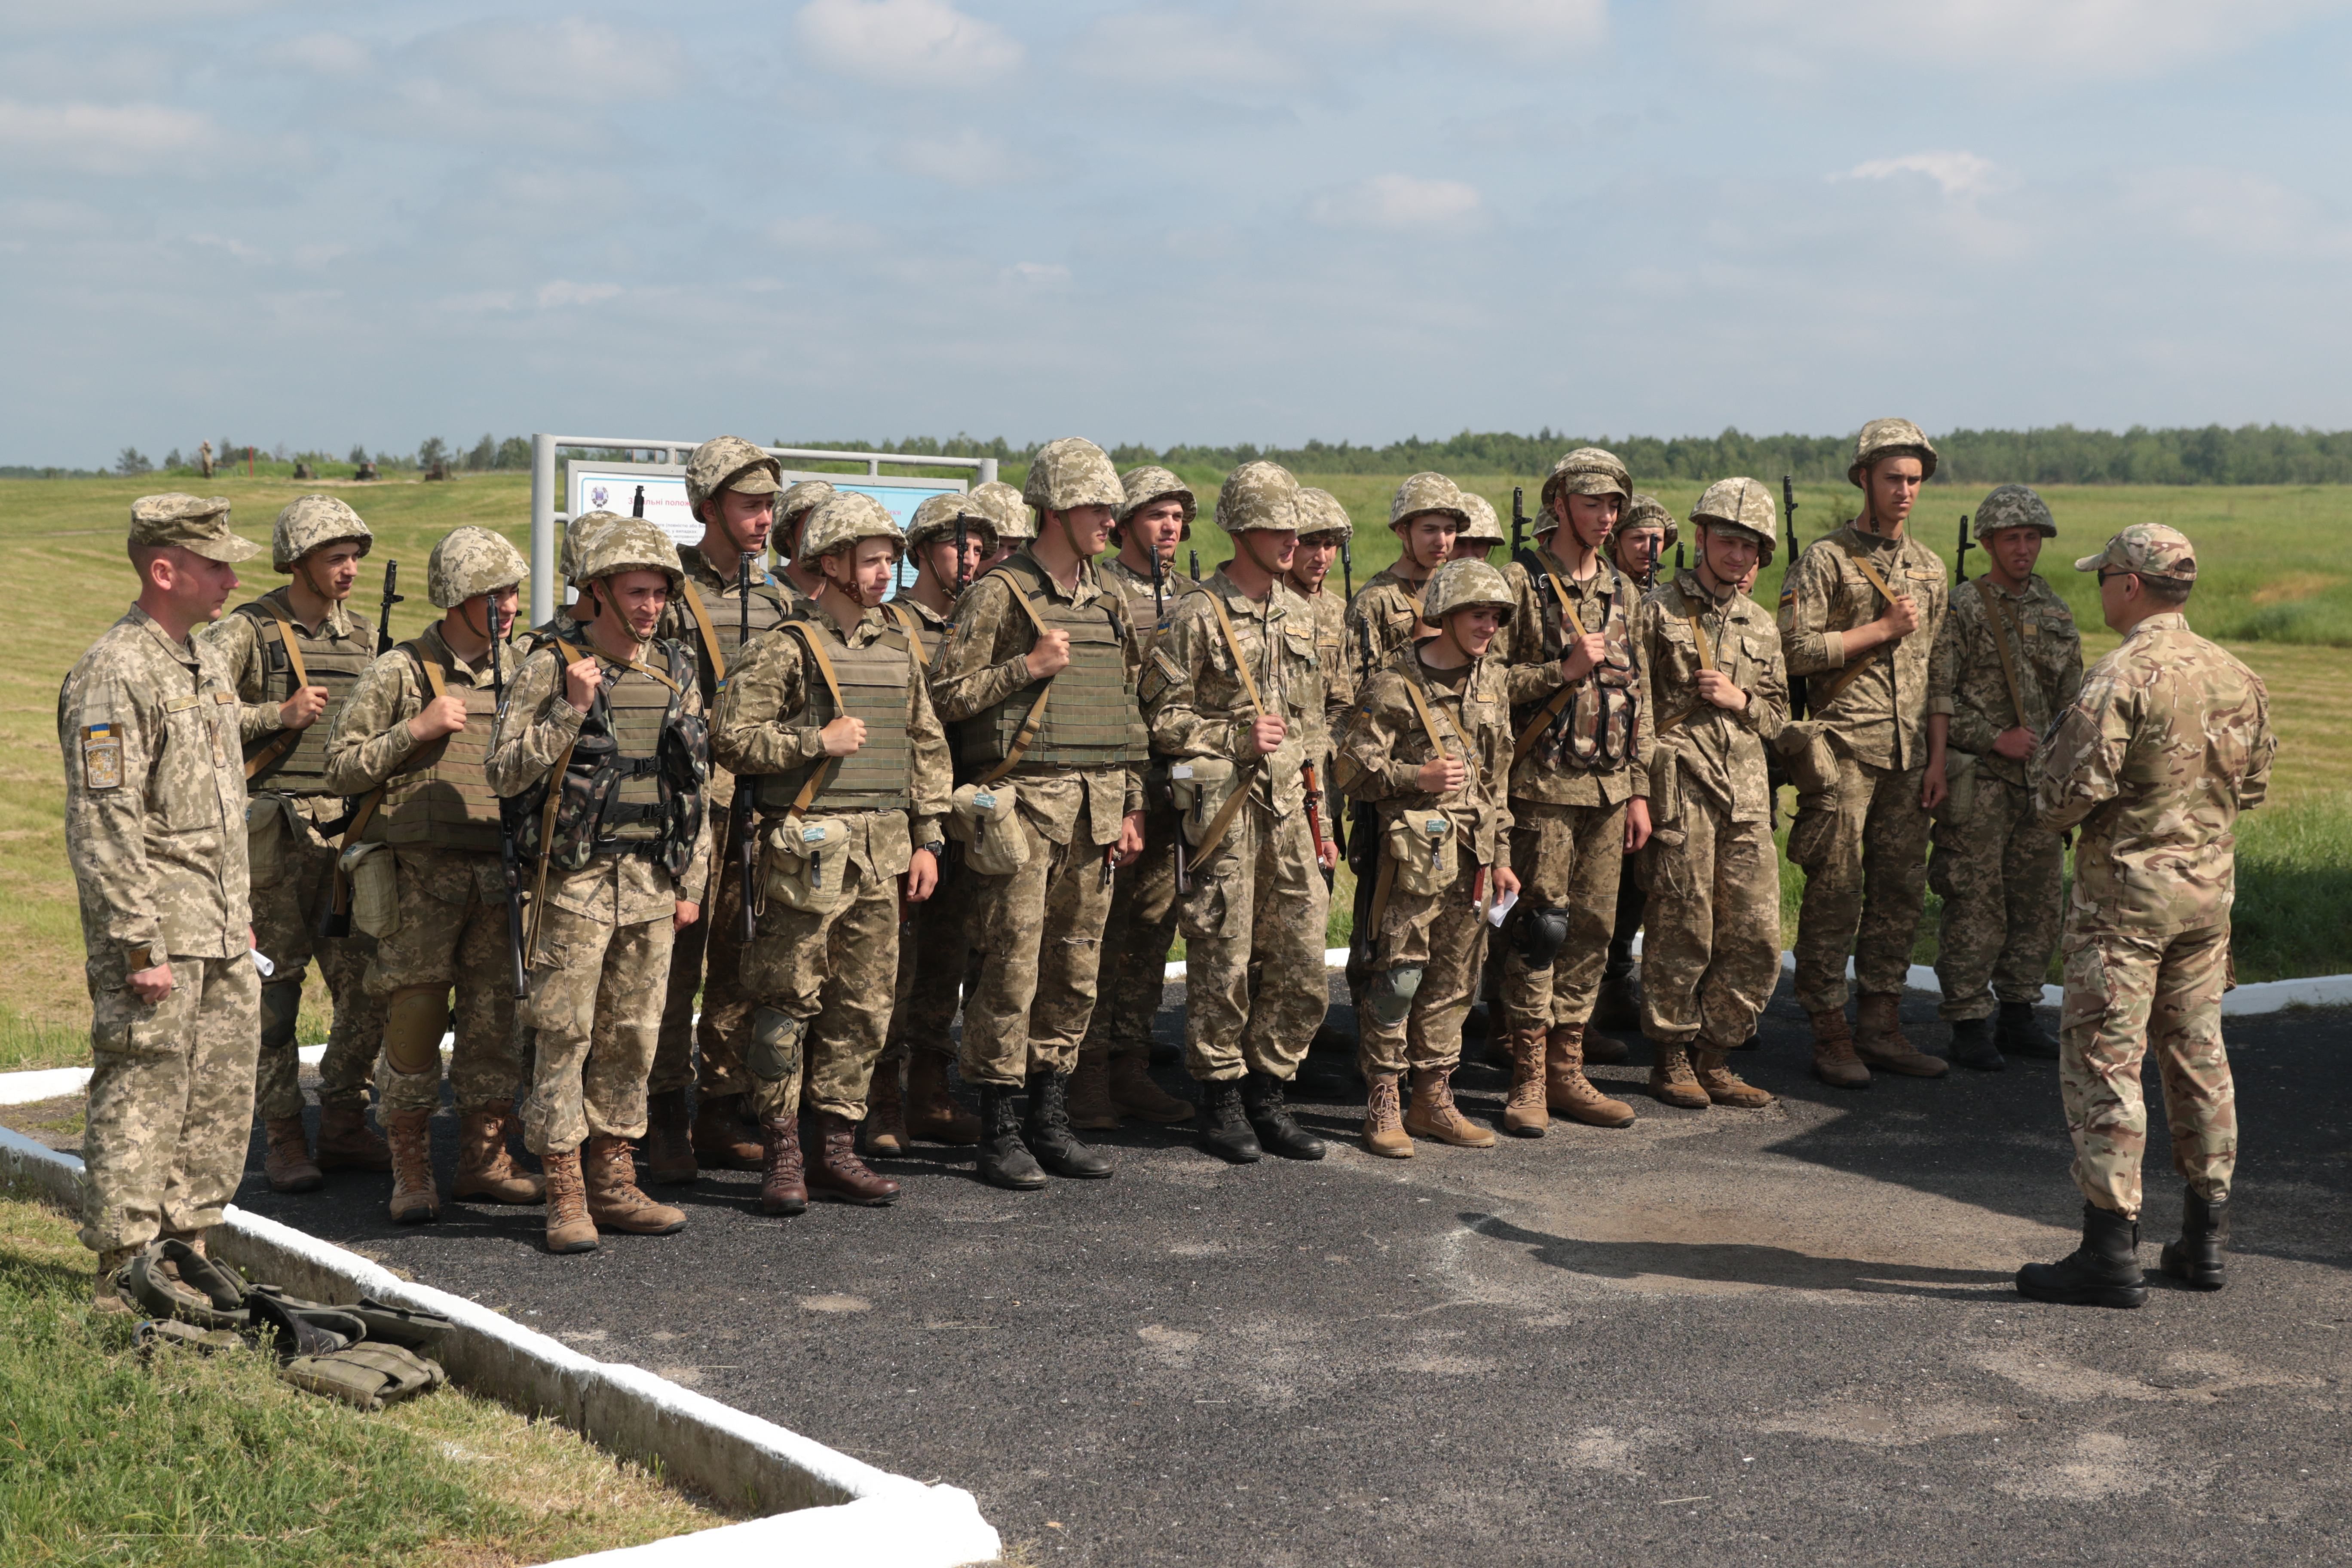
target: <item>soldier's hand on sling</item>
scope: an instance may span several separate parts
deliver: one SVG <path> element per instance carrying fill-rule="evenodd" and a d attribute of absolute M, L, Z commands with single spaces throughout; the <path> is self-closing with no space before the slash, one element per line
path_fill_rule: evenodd
<path fill-rule="evenodd" d="M 455 694 L 445 694 L 429 701 L 407 724 L 413 739 L 420 743 L 429 742 L 465 729 L 467 725 L 464 697 Z"/>
<path fill-rule="evenodd" d="M 325 687 L 305 686 L 293 693 L 279 708 L 280 727 L 285 730 L 301 730 L 310 727 L 323 712 L 331 695 Z"/>
<path fill-rule="evenodd" d="M 1449 754 L 1441 758 L 1433 758 L 1423 764 L 1416 774 L 1416 784 L 1422 791 L 1435 794 L 1449 794 L 1460 788 L 1466 778 L 1466 766 L 1461 760 Z"/>
<path fill-rule="evenodd" d="M 578 712 L 586 713 L 602 684 L 601 669 L 595 658 L 592 654 L 566 666 L 564 673 L 566 700 Z"/>
<path fill-rule="evenodd" d="M 130 973 L 127 979 L 127 985 L 140 1000 L 150 1005 L 159 1004 L 170 995 L 175 985 L 170 964 L 166 963 Z"/>
<path fill-rule="evenodd" d="M 1892 641 L 1917 630 L 1920 623 L 1916 602 L 1908 595 L 1900 595 L 1892 600 L 1879 622 Z"/>
<path fill-rule="evenodd" d="M 1719 708 L 1736 713 L 1744 711 L 1749 703 L 1747 693 L 1720 670 L 1702 669 L 1696 673 L 1696 680 L 1699 693 L 1704 700 Z"/>
<path fill-rule="evenodd" d="M 1056 674 L 1071 663 L 1069 637 L 1066 631 L 1054 627 L 1041 634 L 1033 648 L 1025 657 L 1025 665 L 1032 680 L 1043 679 Z"/>
<path fill-rule="evenodd" d="M 698 904 L 693 901 L 681 900 L 674 902 L 674 930 L 681 930 L 693 924 L 698 920 L 700 911 Z"/>
<path fill-rule="evenodd" d="M 1570 682 L 1580 680 L 1606 659 L 1606 641 L 1602 634 L 1596 633 L 1570 639 L 1568 652 L 1561 661 L 1560 668 L 1564 680 Z"/>
<path fill-rule="evenodd" d="M 2037 743 L 2037 738 L 2032 731 L 2021 725 L 2004 731 L 1996 738 L 1994 749 L 1997 753 L 2011 760 L 2024 761 L 2032 758 Z"/>
<path fill-rule="evenodd" d="M 937 889 L 938 868 L 936 858 L 929 849 L 916 848 L 911 855 L 908 869 L 905 875 L 904 894 L 906 901 L 909 903 L 926 901 Z"/>
<path fill-rule="evenodd" d="M 844 716 L 828 722 L 820 732 L 826 755 L 838 758 L 848 756 L 861 748 L 866 738 L 866 727 L 862 720 L 853 716 Z"/>
<path fill-rule="evenodd" d="M 1250 733 L 1251 744 L 1258 756 L 1269 755 L 1279 749 L 1286 736 L 1287 729 L 1286 720 L 1279 715 L 1259 717 L 1253 721 Z"/>

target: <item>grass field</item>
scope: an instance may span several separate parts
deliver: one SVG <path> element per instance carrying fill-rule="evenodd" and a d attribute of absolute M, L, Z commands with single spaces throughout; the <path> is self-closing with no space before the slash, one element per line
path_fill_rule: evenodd
<path fill-rule="evenodd" d="M 408 599 L 393 616 L 396 635 L 418 631 L 433 615 L 424 597 L 424 563 L 433 540 L 461 521 L 490 526 L 527 547 L 530 480 L 521 473 L 467 474 L 449 483 L 297 484 L 282 473 L 203 481 L 156 475 L 133 479 L 0 480 L 0 577 L 17 592 L 13 657 L 0 671 L 0 944 L 19 956 L 0 980 L 0 1068 L 87 1060 L 78 911 L 63 847 L 61 763 L 55 732 L 55 692 L 72 660 L 128 605 L 133 586 L 121 542 L 132 498 L 173 486 L 229 496 L 238 531 L 264 541 L 278 508 L 306 489 L 333 489 L 358 506 L 380 539 L 355 600 L 372 618 L 383 560 L 398 558 Z M 2245 819 L 2241 837 L 2237 958 L 2242 980 L 2343 971 L 2341 906 L 2352 889 L 2352 707 L 2340 695 L 2337 649 L 2352 643 L 2352 487 L 2084 487 L 2044 489 L 2062 530 L 2044 554 L 2045 574 L 2073 603 L 2093 658 L 2114 644 L 2099 625 L 2092 581 L 2070 564 L 2129 521 L 2163 521 L 2186 531 L 2200 547 L 2200 582 L 2190 613 L 2200 630 L 2223 637 L 2269 681 L 2284 746 L 2272 805 Z M 1336 493 L 1358 521 L 1353 579 L 1360 585 L 1396 554 L 1385 521 L 1393 479 L 1306 476 Z M 1916 519 L 1916 532 L 1950 560 L 1958 518 L 1978 497 L 1931 488 Z M 1801 534 L 1810 540 L 1835 526 L 1851 510 L 1852 489 L 1820 485 L 1799 488 Z M 1227 556 L 1226 542 L 1210 521 L 1215 474 L 1186 473 L 1204 502 L 1192 542 L 1205 573 Z M 1456 476 L 1509 516 L 1512 480 L 1497 476 Z M 1680 515 L 1695 503 L 1700 486 L 1669 483 L 1654 492 Z M 262 559 L 247 577 L 256 594 L 278 582 Z M 323 1038 L 324 1015 L 312 1012 L 302 1037 Z M 1792 931 L 1796 872 L 1784 872 Z M 1759 590 L 1768 599 L 1778 588 L 1777 562 Z M 1333 941 L 1345 936 L 1344 901 Z"/>

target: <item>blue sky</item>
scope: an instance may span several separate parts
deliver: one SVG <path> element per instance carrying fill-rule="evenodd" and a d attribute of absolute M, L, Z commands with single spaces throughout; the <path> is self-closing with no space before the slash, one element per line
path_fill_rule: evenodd
<path fill-rule="evenodd" d="M 0 0 L 0 310 L 16 369 L 0 392 L 0 461 L 88 464 L 234 436 L 334 450 L 546 430 L 766 439 L 955 433 L 1149 442 L 1391 438 L 1482 428 L 1675 435 L 1723 428 L 1841 432 L 1892 411 L 1930 426 L 2278 422 L 2352 426 L 2350 5 L 2264 0 L 1997 0 L 1894 6 L 1857 0 L 1259 0 L 1245 5 L 818 0 L 769 6 L 273 5 L 265 0 Z"/>

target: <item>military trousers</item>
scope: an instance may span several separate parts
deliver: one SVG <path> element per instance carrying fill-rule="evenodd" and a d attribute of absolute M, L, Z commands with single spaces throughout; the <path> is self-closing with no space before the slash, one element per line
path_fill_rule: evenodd
<path fill-rule="evenodd" d="M 795 1116 L 803 1108 L 858 1121 L 865 1118 L 871 1078 L 889 1029 L 895 976 L 899 962 L 899 877 L 876 873 L 862 857 L 852 857 L 842 868 L 840 898 L 825 911 L 793 910 L 772 899 L 761 913 L 758 935 L 744 952 L 743 980 L 755 1006 L 745 1061 L 753 1103 L 763 1119 Z"/>
<path fill-rule="evenodd" d="M 522 1110 L 526 1147 L 536 1155 L 570 1152 L 592 1136 L 642 1137 L 646 1128 L 646 1083 L 660 1026 L 674 929 L 670 916 L 623 924 L 578 913 L 551 902 L 541 913 L 538 952 L 542 963 L 532 970 L 531 994 L 521 1008 L 521 1021 L 536 1033 L 532 1083 Z"/>
<path fill-rule="evenodd" d="M 1118 870 L 1103 940 L 1098 984 L 1099 996 L 1082 1048 L 1089 1057 L 1098 1053 L 1149 1060 L 1154 1023 L 1164 995 L 1166 968 L 1177 934 L 1179 910 L 1176 889 L 1175 845 L 1181 819 L 1171 806 L 1153 806 L 1145 818 L 1145 849 L 1137 861 Z"/>
<path fill-rule="evenodd" d="M 2168 933 L 2078 930 L 2071 920 L 2063 946 L 2064 987 L 2059 1072 L 2063 1108 L 2075 1152 L 2073 1173 L 2086 1200 L 2134 1218 L 2140 1212 L 2147 1118 L 2142 1084 L 2143 1059 L 2155 1055 L 2163 1089 L 2176 1172 L 2208 1201 L 2227 1201 L 2238 1150 L 2234 1088 L 2220 1021 L 2221 1001 L 2228 984 L 2230 929 L 2227 923 Z"/>
<path fill-rule="evenodd" d="M 978 979 L 966 996 L 960 1066 L 962 1079 L 974 1085 L 1017 1088 L 1032 1071 L 1072 1072 L 1096 1003 L 1101 938 L 1113 897 L 1103 878 L 1104 857 L 1112 845 L 1092 843 L 1082 811 L 1066 844 L 1046 838 L 1024 807 L 1015 811 L 1029 853 L 1023 867 L 1003 876 L 972 875 L 973 963 Z"/>
<path fill-rule="evenodd" d="M 1741 1047 L 1750 1036 L 1778 982 L 1780 967 L 1779 858 L 1769 817 L 1741 822 L 1696 787 L 1684 789 L 1679 818 L 1650 841 L 1636 858 L 1646 891 L 1642 979 L 1643 1033 L 1654 1040 L 1726 1052 Z"/>
<path fill-rule="evenodd" d="M 1359 1013 L 1359 1068 L 1367 1076 L 1454 1067 L 1460 1060 L 1464 1026 L 1481 981 L 1489 930 L 1481 904 L 1493 898 L 1493 888 L 1465 853 L 1454 883 L 1437 894 L 1414 895 L 1391 887 L 1375 934 L 1366 1005 Z"/>
<path fill-rule="evenodd" d="M 1511 865 L 1521 880 L 1520 902 L 1529 907 L 1566 910 L 1567 936 L 1550 965 L 1534 970 L 1515 946 L 1504 962 L 1505 1023 L 1512 1030 L 1581 1025 L 1590 1020 L 1608 952 L 1624 858 L 1625 804 L 1605 806 L 1563 805 L 1513 799 Z"/>
<path fill-rule="evenodd" d="M 905 907 L 898 933 L 898 958 L 894 1001 L 880 1061 L 896 1068 L 916 1049 L 951 1058 L 957 1052 L 950 1031 L 962 1003 L 971 952 L 971 914 L 974 881 L 951 850 L 940 858 L 941 881 L 929 900 Z"/>
<path fill-rule="evenodd" d="M 1995 1013 L 1997 1002 L 2037 1003 L 2063 930 L 2063 839 L 2035 825 L 2033 790 L 1990 776 L 1978 768 L 1973 809 L 1964 821 L 1938 823 L 1934 828 L 1928 882 L 1943 901 L 1936 968 L 1942 997 L 1938 1015 L 1948 1020 L 1984 1018 Z"/>
<path fill-rule="evenodd" d="M 258 1037 L 259 973 L 246 953 L 230 958 L 172 957 L 173 988 L 161 1002 L 146 1004 L 125 985 L 126 963 L 118 952 L 90 965 L 93 1067 L 88 1086 L 82 1242 L 96 1252 L 143 1246 L 163 1234 L 185 1235 L 215 1226 L 242 1177 L 248 1147 Z"/>
<path fill-rule="evenodd" d="M 322 1106 L 363 1107 L 384 1024 L 383 1004 L 363 988 L 373 940 L 359 933 L 331 939 L 318 935 L 319 922 L 332 894 L 339 844 L 320 832 L 319 823 L 342 815 L 341 799 L 255 794 L 247 814 L 252 917 L 257 946 L 272 963 L 273 974 L 263 985 L 256 1096 L 257 1113 L 267 1121 L 302 1114 L 297 1030 L 305 972 L 315 956 L 334 1011 L 318 1075 Z"/>
<path fill-rule="evenodd" d="M 449 1075 L 454 1100 L 461 1111 L 511 1110 L 521 1084 L 522 1069 L 517 1030 L 502 866 L 498 853 L 404 845 L 394 850 L 398 915 L 395 929 L 378 937 L 365 987 L 380 1008 L 403 993 L 425 992 L 444 1006 L 455 991 Z M 385 1110 L 437 1110 L 441 1100 L 441 1068 L 436 1048 L 431 1065 L 404 1070 L 387 1054 L 379 1064 L 377 1083 Z M 400 1053 L 422 1057 L 422 1047 L 403 1046 Z"/>
<path fill-rule="evenodd" d="M 1323 961 L 1329 899 L 1304 812 L 1276 817 L 1254 799 L 1234 816 L 1229 831 L 1209 858 L 1191 864 L 1192 890 L 1182 900 L 1178 926 L 1187 945 L 1187 1069 L 1201 1081 L 1229 1080 L 1254 1070 L 1285 1081 L 1294 1077 L 1328 1006 L 1328 982 Z"/>
<path fill-rule="evenodd" d="M 648 1081 L 649 1093 L 681 1090 L 692 1084 L 705 1099 L 743 1093 L 750 1088 L 741 1056 L 750 1032 L 752 1002 L 740 979 L 744 944 L 740 939 L 741 882 L 734 859 L 737 833 L 733 813 L 714 808 L 713 849 L 701 918 L 675 935 L 660 1031 Z"/>
<path fill-rule="evenodd" d="M 1924 904 L 1929 816 L 1919 802 L 1925 765 L 1901 770 L 1874 767 L 1836 748 L 1840 782 L 1835 795 L 1818 804 L 1801 803 L 1789 839 L 1789 856 L 1806 874 L 1794 952 L 1796 998 L 1809 1013 L 1843 1009 L 1850 994 L 1844 970 L 1849 953 L 1854 958 L 1855 985 L 1864 995 L 1901 993 Z"/>
<path fill-rule="evenodd" d="M 1633 947 L 1635 936 L 1643 927 L 1647 893 L 1633 857 L 1621 870 L 1614 921 L 1603 971 L 1604 981 L 1622 982 L 1633 977 L 1635 965 Z"/>

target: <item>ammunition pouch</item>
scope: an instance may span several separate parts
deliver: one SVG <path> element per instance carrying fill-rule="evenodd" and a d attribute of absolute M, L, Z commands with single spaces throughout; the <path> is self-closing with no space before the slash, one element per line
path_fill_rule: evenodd
<path fill-rule="evenodd" d="M 1231 761 L 1213 757 L 1192 757 L 1171 763 L 1169 769 L 1169 786 L 1172 805 L 1180 816 L 1181 827 L 1187 844 L 1197 847 L 1234 791 L 1240 772 Z"/>
<path fill-rule="evenodd" d="M 1567 938 L 1570 927 L 1570 912 L 1566 908 L 1539 906 L 1523 902 L 1516 912 L 1516 927 L 1513 936 L 1514 949 L 1528 971 L 1548 971 L 1552 967 Z"/>
<path fill-rule="evenodd" d="M 842 901 L 847 868 L 849 825 L 841 818 L 790 816 L 770 821 L 762 834 L 762 864 L 760 886 L 761 908 L 772 901 L 796 911 L 822 914 L 832 910 Z"/>
<path fill-rule="evenodd" d="M 1798 794 L 1796 816 L 1789 837 L 1787 851 L 1790 862 L 1810 872 L 1819 865 L 1835 838 L 1840 805 L 1840 763 L 1827 726 L 1820 721 L 1797 721 L 1787 725 L 1773 743 Z"/>
<path fill-rule="evenodd" d="M 950 838 L 961 847 L 963 867 L 976 874 L 997 877 L 1011 875 L 1026 864 L 1030 851 L 1017 817 L 1017 790 L 1010 781 L 1001 780 L 990 784 L 966 784 L 954 790 L 945 828 Z"/>
<path fill-rule="evenodd" d="M 338 864 L 350 890 L 350 916 L 352 925 L 365 935 L 380 939 L 397 933 L 401 925 L 395 856 L 390 845 L 368 840 L 341 850 Z"/>
<path fill-rule="evenodd" d="M 250 886 L 257 889 L 278 879 L 286 873 L 290 855 L 291 826 L 288 800 L 275 794 L 255 794 L 249 797 L 246 812 Z"/>
<path fill-rule="evenodd" d="M 1974 815 L 1978 794 L 1978 773 L 1980 757 L 1976 753 L 1948 750 L 1945 758 L 1945 773 L 1948 795 L 1933 815 L 1937 824 L 1948 828 L 1961 826 Z"/>
<path fill-rule="evenodd" d="M 1434 897 L 1451 887 L 1457 878 L 1459 866 L 1458 835 L 1452 816 L 1446 812 L 1407 809 L 1398 812 L 1386 826 L 1384 849 L 1395 866 L 1394 890 L 1416 897 Z"/>

